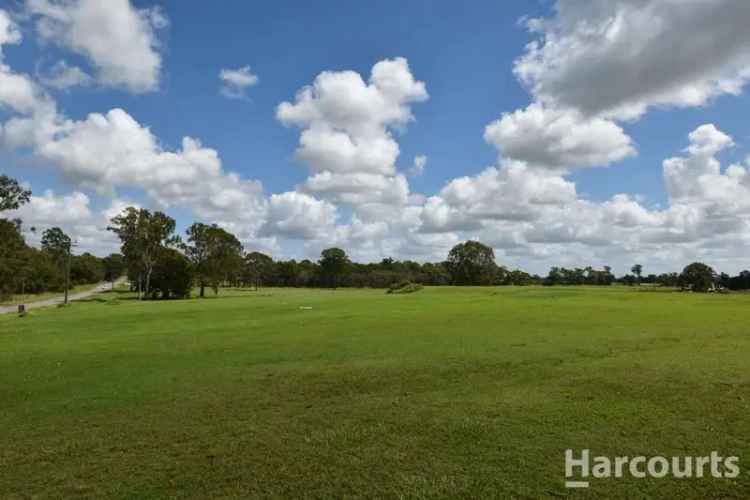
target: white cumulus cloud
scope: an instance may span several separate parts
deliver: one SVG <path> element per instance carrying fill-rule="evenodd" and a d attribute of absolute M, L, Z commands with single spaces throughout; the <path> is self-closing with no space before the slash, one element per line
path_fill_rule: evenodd
<path fill-rule="evenodd" d="M 736 0 L 557 0 L 553 17 L 530 20 L 528 25 L 539 37 L 527 46 L 526 53 L 516 60 L 514 71 L 537 99 L 548 106 L 575 109 L 585 114 L 627 119 L 637 118 L 652 106 L 690 107 L 704 105 L 712 98 L 725 94 L 738 95 L 750 77 L 750 3 Z"/>
<path fill-rule="evenodd" d="M 256 74 L 252 72 L 250 66 L 245 66 L 237 69 L 222 69 L 219 74 L 219 78 L 221 83 L 220 90 L 220 94 L 231 99 L 247 99 L 247 89 L 259 83 L 259 78 Z"/>
<path fill-rule="evenodd" d="M 127 0 L 27 0 L 26 9 L 36 20 L 36 28 L 40 37 L 86 57 L 96 69 L 97 81 L 104 86 L 121 87 L 137 94 L 158 89 L 162 62 L 156 30 L 168 24 L 166 19 L 158 8 L 146 9 L 137 9 Z"/>
<path fill-rule="evenodd" d="M 301 188 L 329 200 L 357 205 L 376 204 L 406 204 L 409 194 L 408 183 L 403 175 L 397 173 L 395 164 L 400 152 L 398 144 L 392 134 L 391 129 L 405 127 L 413 118 L 410 103 L 424 101 L 428 96 L 424 83 L 415 80 L 405 59 L 398 58 L 391 60 L 383 60 L 374 65 L 368 83 L 354 71 L 324 72 L 317 76 L 313 84 L 300 90 L 293 103 L 286 101 L 277 107 L 277 117 L 283 123 L 301 127 L 300 144 L 297 150 L 297 158 L 308 166 L 311 176 Z"/>

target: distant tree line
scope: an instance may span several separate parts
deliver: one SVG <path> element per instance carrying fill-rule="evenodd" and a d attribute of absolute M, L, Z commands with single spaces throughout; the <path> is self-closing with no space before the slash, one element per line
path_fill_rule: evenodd
<path fill-rule="evenodd" d="M 630 274 L 617 278 L 608 265 L 601 269 L 552 267 L 546 278 L 497 265 L 492 248 L 477 241 L 467 241 L 452 248 L 444 262 L 426 263 L 388 258 L 375 263 L 353 263 L 342 248 L 323 249 L 319 260 L 275 260 L 269 255 L 256 251 L 246 252 L 237 237 L 218 225 L 196 222 L 187 228 L 184 237 L 177 234 L 175 220 L 163 212 L 131 207 L 112 218 L 108 229 L 117 235 L 121 244 L 120 253 L 101 258 L 89 254 L 73 255 L 73 241 L 59 228 L 48 228 L 43 232 L 40 250 L 25 244 L 21 229 L 21 221 L 0 218 L 0 297 L 18 293 L 57 291 L 80 284 L 113 281 L 125 273 L 133 289 L 141 299 L 185 298 L 196 285 L 202 298 L 208 288 L 217 294 L 222 286 L 260 288 L 265 287 L 388 288 L 405 283 L 435 286 L 572 285 L 610 286 L 616 283 L 634 286 L 648 284 L 702 291 L 718 289 L 750 290 L 750 272 L 745 271 L 734 277 L 724 274 L 718 275 L 707 265 L 700 263 L 689 264 L 682 272 L 643 276 L 643 268 L 639 263 L 633 266 Z M 6 176 L 0 176 L 0 212 L 15 209 L 28 201 L 31 193 Z"/>
<path fill-rule="evenodd" d="M 41 241 L 41 250 L 28 245 L 22 234 L 22 220 L 2 218 L 2 212 L 17 209 L 30 200 L 31 192 L 19 185 L 17 181 L 4 175 L 0 175 L 0 300 L 6 300 L 14 294 L 29 294 L 45 292 L 64 292 L 66 285 L 70 288 L 79 285 L 98 283 L 121 275 L 125 267 L 117 255 L 101 258 L 88 253 L 73 255 L 73 242 L 60 228 L 52 227 L 43 231 Z M 37 228 L 31 228 L 35 233 Z"/>

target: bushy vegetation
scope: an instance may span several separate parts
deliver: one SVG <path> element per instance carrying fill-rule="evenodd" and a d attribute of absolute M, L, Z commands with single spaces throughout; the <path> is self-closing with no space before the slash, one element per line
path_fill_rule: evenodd
<path fill-rule="evenodd" d="M 617 279 L 608 265 L 604 269 L 552 267 L 546 278 L 498 265 L 492 248 L 477 241 L 467 241 L 452 248 L 444 262 L 399 261 L 389 258 L 373 263 L 354 263 L 343 249 L 334 247 L 323 250 L 319 260 L 275 260 L 270 256 L 257 251 L 246 252 L 238 238 L 222 227 L 196 222 L 187 229 L 184 240 L 175 233 L 176 221 L 163 212 L 129 207 L 112 219 L 110 228 L 121 240 L 121 252 L 102 259 L 89 254 L 73 255 L 70 238 L 57 227 L 44 230 L 41 250 L 28 246 L 21 233 L 21 221 L 0 219 L 0 298 L 12 294 L 63 290 L 67 281 L 71 286 L 115 279 L 126 272 L 133 289 L 141 299 L 182 298 L 189 296 L 191 286 L 198 285 L 201 298 L 209 287 L 217 294 L 222 286 L 261 288 L 274 287 L 378 288 L 395 290 L 394 285 L 405 282 L 426 286 L 431 286 L 574 285 L 610 286 L 616 283 L 627 285 L 655 284 L 700 292 L 722 289 L 741 290 L 750 289 L 750 272 L 744 270 L 739 276 L 719 275 L 706 264 L 692 263 L 681 272 L 643 276 L 643 265 L 632 265 L 631 273 Z M 0 210 L 16 209 L 31 196 L 12 179 L 0 175 Z"/>
<path fill-rule="evenodd" d="M 193 286 L 194 276 L 190 261 L 182 254 L 174 249 L 167 248 L 162 251 L 158 257 L 155 263 L 151 279 L 149 294 L 151 299 L 182 299 L 190 297 L 190 293 Z"/>
<path fill-rule="evenodd" d="M 6 300 L 14 294 L 33 294 L 47 292 L 63 292 L 67 283 L 69 288 L 80 285 L 96 283 L 104 280 L 107 267 L 106 260 L 87 253 L 75 256 L 72 252 L 72 241 L 60 228 L 54 227 L 44 230 L 42 238 L 42 248 L 38 249 L 28 245 L 23 237 L 21 220 L 11 220 L 0 217 L 0 300 Z M 15 180 L 0 174 L 0 216 L 3 211 L 16 209 L 28 201 L 31 193 L 23 188 Z"/>
<path fill-rule="evenodd" d="M 387 291 L 388 294 L 407 294 L 417 292 L 423 289 L 423 285 L 406 281 L 404 282 L 396 283 L 391 285 Z"/>

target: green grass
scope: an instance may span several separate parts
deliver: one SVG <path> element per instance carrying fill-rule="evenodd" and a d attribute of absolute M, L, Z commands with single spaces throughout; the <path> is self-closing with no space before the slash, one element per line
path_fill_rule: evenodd
<path fill-rule="evenodd" d="M 139 303 L 116 291 L 66 308 L 33 311 L 28 317 L 0 316 L 0 498 L 696 498 L 750 499 L 750 329 L 750 295 L 701 295 L 627 289 L 509 287 L 505 288 L 427 288 L 416 294 L 390 296 L 379 290 L 348 291 L 290 290 L 232 291 L 214 299 Z M 737 479 L 594 479 L 589 490 L 565 490 L 563 454 L 566 448 L 591 450 L 593 455 L 705 455 L 714 450 L 739 457 L 743 474 Z"/>
<path fill-rule="evenodd" d="M 11 298 L 4 301 L 0 300 L 0 306 L 6 306 L 26 303 L 36 301 L 60 297 L 64 295 L 64 291 L 59 291 L 57 292 L 47 292 L 36 294 L 17 294 L 12 296 Z M 99 284 L 88 284 L 84 285 L 79 285 L 70 289 L 69 294 L 71 295 L 87 291 L 94 288 Z"/>

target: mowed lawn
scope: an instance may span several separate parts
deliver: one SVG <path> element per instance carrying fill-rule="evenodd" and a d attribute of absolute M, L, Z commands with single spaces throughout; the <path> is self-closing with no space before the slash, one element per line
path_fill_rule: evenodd
<path fill-rule="evenodd" d="M 429 288 L 411 295 L 387 295 L 379 290 L 296 290 L 226 291 L 217 298 L 141 303 L 113 292 L 68 308 L 39 309 L 27 317 L 0 316 L 0 498 L 489 498 L 750 498 L 750 295 L 703 295 L 621 288 L 505 287 L 499 288 Z M 714 450 L 741 458 L 739 479 L 598 479 L 586 490 L 564 489 L 564 450 L 568 448 L 609 456 L 703 456 Z"/>

